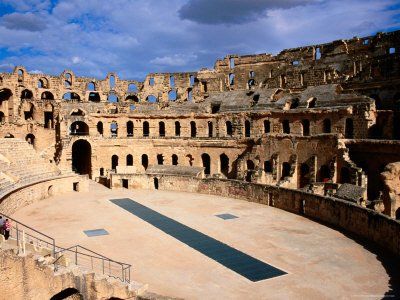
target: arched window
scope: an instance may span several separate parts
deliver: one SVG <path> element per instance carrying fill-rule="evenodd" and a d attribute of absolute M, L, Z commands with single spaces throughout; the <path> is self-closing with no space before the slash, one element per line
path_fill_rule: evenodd
<path fill-rule="evenodd" d="M 43 92 L 41 95 L 41 99 L 44 100 L 54 100 L 54 96 L 51 92 L 47 91 Z"/>
<path fill-rule="evenodd" d="M 192 88 L 194 86 L 195 80 L 194 76 L 192 75 L 190 75 L 189 78 L 189 84 Z"/>
<path fill-rule="evenodd" d="M 173 75 L 170 76 L 169 84 L 170 82 L 170 87 L 174 87 L 175 85 L 175 79 Z"/>
<path fill-rule="evenodd" d="M 149 84 L 150 86 L 154 86 L 155 85 L 155 81 L 154 77 L 150 77 L 149 80 Z"/>
<path fill-rule="evenodd" d="M 172 90 L 170 91 L 169 91 L 168 95 L 168 99 L 171 101 L 175 101 L 177 98 L 177 94 L 176 90 Z"/>
<path fill-rule="evenodd" d="M 145 171 L 148 167 L 148 156 L 147 154 L 143 154 L 141 157 L 141 162 L 144 169 Z"/>
<path fill-rule="evenodd" d="M 233 130 L 232 123 L 230 121 L 226 121 L 226 132 L 227 136 L 232 136 L 233 134 Z"/>
<path fill-rule="evenodd" d="M 176 121 L 175 124 L 175 136 L 178 137 L 180 136 L 181 128 L 180 122 L 178 121 Z"/>
<path fill-rule="evenodd" d="M 33 93 L 29 90 L 26 89 L 22 91 L 21 94 L 21 99 L 32 99 L 33 97 Z"/>
<path fill-rule="evenodd" d="M 271 129 L 270 122 L 269 120 L 264 120 L 264 133 L 270 133 Z"/>
<path fill-rule="evenodd" d="M 114 75 L 110 75 L 109 80 L 109 85 L 110 89 L 113 89 L 115 86 L 116 80 L 115 82 L 115 77 Z"/>
<path fill-rule="evenodd" d="M 103 135 L 103 124 L 100 120 L 97 124 L 97 130 L 100 135 Z"/>
<path fill-rule="evenodd" d="M 149 130 L 149 123 L 146 121 L 144 121 L 143 124 L 143 137 L 148 137 L 150 133 Z"/>
<path fill-rule="evenodd" d="M 66 73 L 64 77 L 65 78 L 64 82 L 64 86 L 67 88 L 70 88 L 72 85 L 72 75 L 70 73 Z"/>
<path fill-rule="evenodd" d="M 187 99 L 188 101 L 192 101 L 193 99 L 193 94 L 192 89 L 188 89 L 187 92 Z"/>
<path fill-rule="evenodd" d="M 147 102 L 151 103 L 155 103 L 157 102 L 157 98 L 153 95 L 148 95 L 146 99 L 147 99 Z"/>
<path fill-rule="evenodd" d="M 24 71 L 22 69 L 18 69 L 18 82 L 23 82 L 24 80 Z"/>
<path fill-rule="evenodd" d="M 227 178 L 228 178 L 229 172 L 229 160 L 228 156 L 224 153 L 220 155 L 220 172 Z"/>
<path fill-rule="evenodd" d="M 163 155 L 162 154 L 158 154 L 157 157 L 157 161 L 158 165 L 163 165 L 164 159 Z"/>
<path fill-rule="evenodd" d="M 128 137 L 132 137 L 134 134 L 134 126 L 132 121 L 128 121 L 126 125 L 127 131 L 127 135 Z"/>
<path fill-rule="evenodd" d="M 234 81 L 235 75 L 232 73 L 230 73 L 229 76 L 229 85 L 232 85 L 230 86 L 234 85 Z"/>
<path fill-rule="evenodd" d="M 33 134 L 30 134 L 26 135 L 25 139 L 28 143 L 34 147 L 35 145 L 35 136 Z"/>
<path fill-rule="evenodd" d="M 110 126 L 111 136 L 113 137 L 117 137 L 118 135 L 118 126 L 117 122 L 113 121 Z"/>
<path fill-rule="evenodd" d="M 89 84 L 88 82 L 87 89 L 89 91 L 95 91 L 95 86 L 94 82 L 90 82 Z"/>
<path fill-rule="evenodd" d="M 130 154 L 129 153 L 126 157 L 126 166 L 133 166 L 133 156 Z"/>
<path fill-rule="evenodd" d="M 135 103 L 139 103 L 139 98 L 135 95 L 128 95 L 125 99 L 126 101 L 130 101 Z"/>
<path fill-rule="evenodd" d="M 132 83 L 128 85 L 128 92 L 131 93 L 136 93 L 138 91 L 137 86 L 133 83 Z"/>
<path fill-rule="evenodd" d="M 5 101 L 9 100 L 12 95 L 11 90 L 7 89 L 1 89 L 0 92 L 0 106 L 4 100 Z"/>
<path fill-rule="evenodd" d="M 99 94 L 100 93 L 94 92 L 90 92 L 89 95 L 88 100 L 91 102 L 100 102 L 101 100 Z"/>
<path fill-rule="evenodd" d="M 40 88 L 48 88 L 48 80 L 46 78 L 42 78 L 38 80 L 38 84 L 37 87 Z"/>
<path fill-rule="evenodd" d="M 117 95 L 113 92 L 109 94 L 108 97 L 108 102 L 113 103 L 117 103 L 119 101 Z"/>
<path fill-rule="evenodd" d="M 308 119 L 304 119 L 303 121 L 302 119 L 302 126 L 303 136 L 309 136 L 310 134 L 310 123 Z"/>
<path fill-rule="evenodd" d="M 323 120 L 323 133 L 331 133 L 331 120 L 327 118 Z"/>
<path fill-rule="evenodd" d="M 172 165 L 178 165 L 178 156 L 175 154 L 173 154 L 172 157 Z"/>
<path fill-rule="evenodd" d="M 112 165 L 111 169 L 114 171 L 116 171 L 116 169 L 118 165 L 119 157 L 117 155 L 113 155 L 111 161 L 111 167 Z"/>
<path fill-rule="evenodd" d="M 203 153 L 201 156 L 202 160 L 202 164 L 205 170 L 204 171 L 205 175 L 210 175 L 211 160 L 209 155 L 207 153 Z"/>
<path fill-rule="evenodd" d="M 159 122 L 159 136 L 161 137 L 165 137 L 165 123 L 163 122 Z"/>
<path fill-rule="evenodd" d="M 65 100 L 80 101 L 80 96 L 77 94 L 73 92 L 68 92 L 63 95 L 63 99 Z"/>
<path fill-rule="evenodd" d="M 191 133 L 191 137 L 195 137 L 197 136 L 197 132 L 196 123 L 193 121 L 191 121 L 190 124 Z"/>
<path fill-rule="evenodd" d="M 287 177 L 290 176 L 291 168 L 291 166 L 289 162 L 286 162 L 282 163 L 282 173 L 281 180 L 282 180 Z"/>
<path fill-rule="evenodd" d="M 89 126 L 84 122 L 80 121 L 76 121 L 72 123 L 70 127 L 70 134 L 73 135 L 89 135 Z"/>
<path fill-rule="evenodd" d="M 282 125 L 282 129 L 284 134 L 290 134 L 290 124 L 288 120 L 283 120 Z"/>
<path fill-rule="evenodd" d="M 209 121 L 208 124 L 208 137 L 213 137 L 213 122 Z"/>
<path fill-rule="evenodd" d="M 250 137 L 251 135 L 251 125 L 250 121 L 246 120 L 245 123 L 245 137 Z"/>

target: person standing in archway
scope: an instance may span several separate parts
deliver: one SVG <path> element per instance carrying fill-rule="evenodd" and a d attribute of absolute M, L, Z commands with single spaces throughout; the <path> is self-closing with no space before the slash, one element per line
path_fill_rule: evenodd
<path fill-rule="evenodd" d="M 10 219 L 6 219 L 3 226 L 3 229 L 5 240 L 9 240 L 8 239 L 10 235 L 11 228 L 11 224 L 9 220 Z"/>

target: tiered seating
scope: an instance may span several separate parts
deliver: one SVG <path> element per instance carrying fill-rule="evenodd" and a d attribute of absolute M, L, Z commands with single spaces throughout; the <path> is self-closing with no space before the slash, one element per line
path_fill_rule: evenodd
<path fill-rule="evenodd" d="M 0 139 L 0 193 L 3 193 L 13 189 L 18 185 L 24 185 L 36 181 L 49 178 L 60 175 L 61 171 L 54 165 L 39 156 L 33 148 L 33 147 L 23 140 L 11 138 Z"/>

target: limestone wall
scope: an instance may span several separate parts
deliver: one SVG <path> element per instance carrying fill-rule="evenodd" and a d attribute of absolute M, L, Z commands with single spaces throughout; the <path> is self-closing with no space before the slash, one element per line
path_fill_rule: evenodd
<path fill-rule="evenodd" d="M 325 197 L 296 190 L 274 186 L 250 183 L 234 180 L 227 180 L 210 178 L 208 179 L 200 179 L 189 177 L 164 176 L 157 177 L 158 189 L 201 193 L 236 198 L 271 206 L 278 208 L 308 217 L 314 220 L 319 221 L 349 232 L 369 241 L 376 243 L 381 247 L 400 256 L 400 221 L 397 221 L 387 216 L 349 202 L 335 198 Z M 131 175 L 129 178 L 131 188 L 137 188 L 154 189 L 154 177 L 143 175 Z M 113 187 L 121 187 L 118 176 L 113 176 L 112 183 Z"/>
<path fill-rule="evenodd" d="M 81 273 L 79 269 L 71 270 L 63 270 L 62 272 L 54 273 L 52 266 L 46 265 L 43 260 L 39 261 L 32 255 L 24 256 L 17 256 L 11 251 L 0 251 L 0 299 L 27 300 L 25 299 L 38 300 L 48 299 L 68 289 L 77 291 L 76 297 L 67 299 L 81 299 L 77 295 L 81 296 L 85 299 L 136 299 L 135 294 L 127 285 L 121 283 L 119 280 L 107 279 L 103 277 L 96 278 L 93 273 Z"/>
<path fill-rule="evenodd" d="M 11 215 L 19 209 L 35 202 L 46 198 L 50 196 L 77 189 L 80 191 L 84 191 L 88 189 L 88 179 L 84 176 L 63 176 L 65 177 L 60 177 L 49 180 L 34 182 L 28 185 L 20 187 L 6 195 L 0 195 L 0 211 L 4 214 Z"/>

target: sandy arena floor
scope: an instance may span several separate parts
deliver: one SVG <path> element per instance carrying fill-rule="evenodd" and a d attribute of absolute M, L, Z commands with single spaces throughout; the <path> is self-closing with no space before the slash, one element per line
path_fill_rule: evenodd
<path fill-rule="evenodd" d="M 149 284 L 149 290 L 160 294 L 189 299 L 381 299 L 389 289 L 389 276 L 376 254 L 370 252 L 361 245 L 337 231 L 299 216 L 274 208 L 238 200 L 221 197 L 177 192 L 138 190 L 110 190 L 92 182 L 89 192 L 79 193 L 73 192 L 49 198 L 21 209 L 13 217 L 55 238 L 58 245 L 66 247 L 79 244 L 107 256 L 133 265 L 132 280 Z M 118 198 L 130 198 L 177 221 L 223 242 L 252 256 L 287 272 L 287 275 L 257 282 L 251 282 L 119 207 L 108 200 Z M 105 228 L 111 235 L 93 237 L 86 237 L 83 230 Z M 227 212 L 240 218 L 230 220 L 222 220 L 214 215 Z"/>

